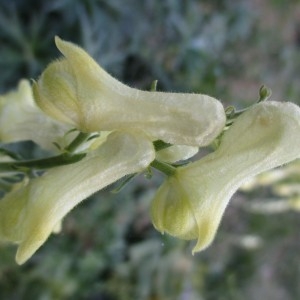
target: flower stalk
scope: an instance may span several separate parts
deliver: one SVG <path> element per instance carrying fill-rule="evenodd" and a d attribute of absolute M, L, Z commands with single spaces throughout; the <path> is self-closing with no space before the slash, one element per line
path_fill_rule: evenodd
<path fill-rule="evenodd" d="M 87 155 L 85 153 L 72 154 L 64 153 L 59 155 L 41 159 L 28 160 L 20 161 L 4 162 L 0 163 L 0 172 L 10 172 L 10 171 L 14 172 L 18 171 L 27 173 L 29 171 L 34 169 L 37 170 L 43 170 L 52 168 L 64 165 L 72 164 L 78 162 L 83 159 Z"/>
<path fill-rule="evenodd" d="M 160 161 L 155 159 L 151 164 L 152 167 L 160 171 L 165 174 L 165 175 L 170 176 L 174 175 L 176 171 L 176 167 L 173 166 L 167 163 L 163 162 Z"/>

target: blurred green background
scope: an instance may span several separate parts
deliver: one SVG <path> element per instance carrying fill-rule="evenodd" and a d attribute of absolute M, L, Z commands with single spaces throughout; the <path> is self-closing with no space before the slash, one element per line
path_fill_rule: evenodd
<path fill-rule="evenodd" d="M 37 78 L 46 65 L 59 56 L 53 40 L 55 35 L 81 45 L 110 73 L 125 83 L 138 88 L 149 89 L 152 81 L 158 79 L 158 90 L 205 93 L 220 99 L 225 106 L 246 107 L 257 100 L 259 87 L 264 83 L 273 90 L 273 100 L 288 100 L 300 104 L 300 1 L 284 0 L 105 0 L 53 0 L 49 1 L 27 0 L 0 0 L 0 93 L 4 93 L 15 87 L 21 78 Z M 292 212 L 273 214 L 253 213 L 246 209 L 248 202 L 260 200 L 270 196 L 269 189 L 260 189 L 250 193 L 237 193 L 229 205 L 213 245 L 205 251 L 192 257 L 191 252 L 194 242 L 181 241 L 155 231 L 149 218 L 149 205 L 153 194 L 163 179 L 158 173 L 151 181 L 141 176 L 117 194 L 111 193 L 112 187 L 98 193 L 74 209 L 65 219 L 62 233 L 52 236 L 40 250 L 21 268 L 14 263 L 15 246 L 0 245 L 0 299 L 33 299 L 146 300 L 195 300 L 256 299 L 289 300 L 300 299 L 300 254 L 299 214 Z M 26 157 L 38 156 L 39 149 L 31 143 L 22 143 L 17 147 Z"/>

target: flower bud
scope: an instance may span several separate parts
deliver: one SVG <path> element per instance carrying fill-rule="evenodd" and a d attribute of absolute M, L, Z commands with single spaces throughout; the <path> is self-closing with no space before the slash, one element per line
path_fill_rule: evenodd
<path fill-rule="evenodd" d="M 205 249 L 212 242 L 227 204 L 232 196 L 240 186 L 250 178 L 258 174 L 294 160 L 300 157 L 300 108 L 293 103 L 263 102 L 255 105 L 237 118 L 233 125 L 224 133 L 220 146 L 216 151 L 195 162 L 177 169 L 174 175 L 168 178 L 159 189 L 152 203 L 151 213 L 154 225 L 159 231 L 168 233 L 174 236 L 185 239 L 197 239 L 197 243 L 193 250 L 195 252 Z"/>
<path fill-rule="evenodd" d="M 194 94 L 170 93 L 143 91 L 126 86 L 108 74 L 82 49 L 72 43 L 63 41 L 56 36 L 55 43 L 65 57 L 49 65 L 38 80 L 33 86 L 35 99 L 39 107 L 47 114 L 55 119 L 75 127 L 83 132 L 106 131 L 137 129 L 143 130 L 153 140 L 162 140 L 167 143 L 193 146 L 208 145 L 217 137 L 224 127 L 226 118 L 223 107 L 219 101 L 206 95 Z"/>

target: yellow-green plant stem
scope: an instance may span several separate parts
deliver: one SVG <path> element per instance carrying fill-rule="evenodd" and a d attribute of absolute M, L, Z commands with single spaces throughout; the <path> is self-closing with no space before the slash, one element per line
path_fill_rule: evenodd
<path fill-rule="evenodd" d="M 165 174 L 165 175 L 170 176 L 174 175 L 176 171 L 176 167 L 173 166 L 169 164 L 156 160 L 155 160 L 151 163 L 151 167 L 152 167 L 160 171 Z"/>
<path fill-rule="evenodd" d="M 7 162 L 0 163 L 0 172 L 7 172 L 11 171 L 15 172 L 18 171 L 23 172 L 27 172 L 32 169 L 38 170 L 42 170 L 51 168 L 63 165 L 71 164 L 79 161 L 87 155 L 85 153 L 75 154 L 69 155 L 71 154 L 65 153 L 64 154 L 42 159 L 38 159 L 21 161 Z"/>
<path fill-rule="evenodd" d="M 88 133 L 79 132 L 79 133 L 75 139 L 65 148 L 65 151 L 69 153 L 74 153 L 79 146 L 88 140 L 91 136 L 91 135 L 92 134 Z"/>

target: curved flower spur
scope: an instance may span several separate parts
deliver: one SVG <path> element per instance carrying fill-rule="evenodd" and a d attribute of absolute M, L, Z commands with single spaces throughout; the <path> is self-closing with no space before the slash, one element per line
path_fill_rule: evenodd
<path fill-rule="evenodd" d="M 124 129 L 138 129 L 144 131 L 151 140 L 162 140 L 167 143 L 182 145 L 198 146 L 204 146 L 209 144 L 217 137 L 224 127 L 226 118 L 222 104 L 217 100 L 206 95 L 142 91 L 127 86 L 115 79 L 106 72 L 81 48 L 69 42 L 64 41 L 56 36 L 55 41 L 58 48 L 65 57 L 50 64 L 42 74 L 38 81 L 34 83 L 33 88 L 35 98 L 38 105 L 45 113 L 57 120 L 71 125 L 83 132 L 110 131 Z"/>
<path fill-rule="evenodd" d="M 200 251 L 209 246 L 215 235 L 225 209 L 231 197 L 242 184 L 252 177 L 258 174 L 294 160 L 300 157 L 300 108 L 293 103 L 263 102 L 253 106 L 237 118 L 233 125 L 224 133 L 219 147 L 216 151 L 189 165 L 177 168 L 174 174 L 168 177 L 158 191 L 153 201 L 151 210 L 153 223 L 158 230 L 183 239 L 197 239 L 197 243 L 192 252 Z"/>

